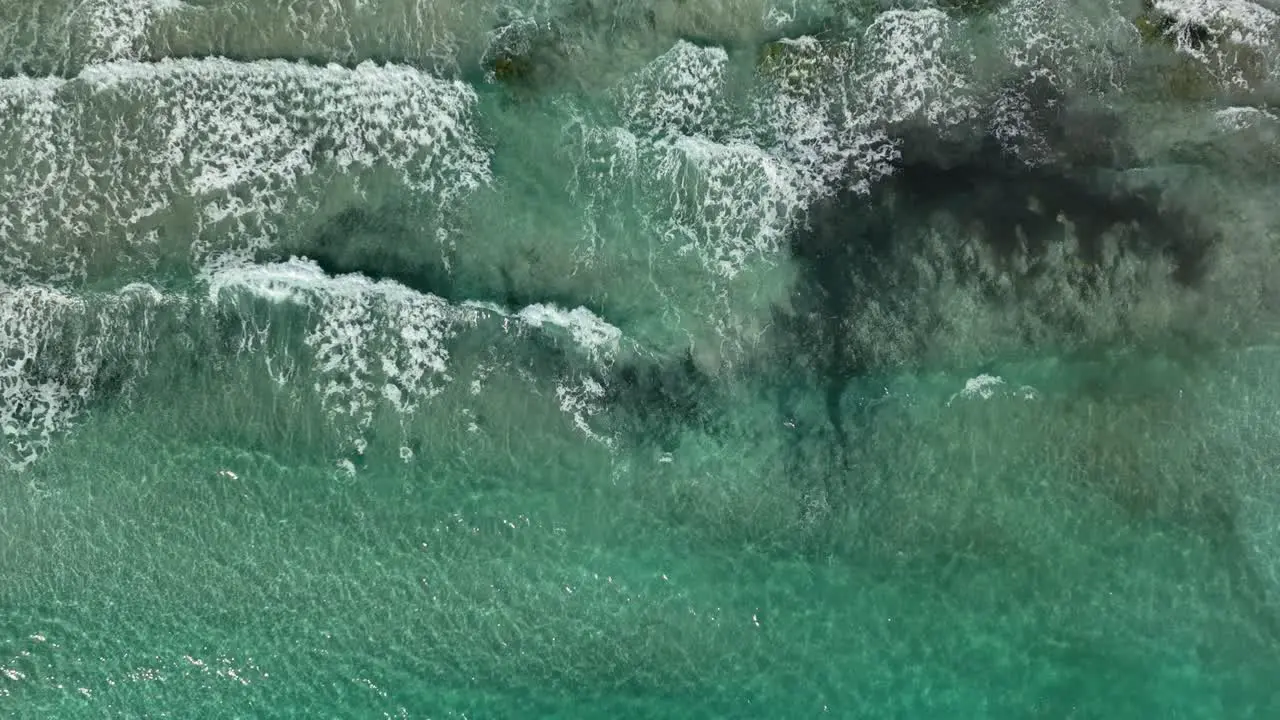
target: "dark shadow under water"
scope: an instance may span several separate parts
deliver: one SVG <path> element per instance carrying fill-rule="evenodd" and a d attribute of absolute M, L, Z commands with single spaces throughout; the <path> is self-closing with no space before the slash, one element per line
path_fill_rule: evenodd
<path fill-rule="evenodd" d="M 902 154 L 894 174 L 865 196 L 844 190 L 810 209 L 805 225 L 791 236 L 791 253 L 803 271 L 789 310 L 776 316 L 784 331 L 778 371 L 793 375 L 806 373 L 822 387 L 827 420 L 838 458 L 829 467 L 848 479 L 848 449 L 874 421 L 874 412 L 850 411 L 872 407 L 867 389 L 858 380 L 891 369 L 874 365 L 875 349 L 850 332 L 852 322 L 872 298 L 889 309 L 902 306 L 917 289 L 903 284 L 901 267 L 916 255 L 912 238 L 935 217 L 946 216 L 959 228 L 977 228 L 976 236 L 1014 278 L 1015 290 L 1053 268 L 1035 264 L 1056 245 L 1066 241 L 1064 221 L 1074 227 L 1079 261 L 1092 267 L 1104 262 L 1103 235 L 1118 226 L 1133 230 L 1119 235 L 1122 255 L 1170 265 L 1175 286 L 1194 292 L 1204 280 L 1220 238 L 1188 210 L 1179 208 L 1159 186 L 1134 187 L 1120 182 L 1118 175 L 1131 168 L 1132 151 L 1123 144 L 1119 119 L 1097 110 L 1069 109 L 1068 100 L 1038 82 L 1026 89 L 1037 102 L 1031 129 L 1049 146 L 1047 156 L 1031 164 L 1011 153 L 1007 143 L 988 132 L 992 118 L 980 118 L 969 128 L 943 136 L 929 129 L 909 128 L 898 134 Z M 1267 584 L 1251 560 L 1237 523 L 1237 502 L 1230 489 L 1212 482 L 1160 486 L 1165 502 L 1180 509 L 1161 519 L 1205 538 L 1221 558 L 1237 599 L 1266 635 L 1280 642 L 1280 620 L 1268 602 Z M 855 504 L 857 490 L 846 481 L 831 479 L 825 484 L 830 494 L 847 498 L 840 506 Z M 931 327 L 909 328 L 921 349 Z M 1019 255 L 1031 261 L 1025 274 L 1018 277 L 1013 260 Z M 1152 521 L 1144 510 L 1130 508 L 1135 522 Z M 1066 338 L 1077 329 L 1066 325 L 1058 329 Z M 783 392 L 782 408 L 790 404 Z"/>
<path fill-rule="evenodd" d="M 1159 186 L 1133 187 L 1119 181 L 1133 155 L 1122 139 L 1120 119 L 1096 108 L 1078 108 L 1041 79 L 1014 88 L 1032 103 L 1029 131 L 1048 147 L 1047 157 L 1031 164 L 1013 154 L 1008 142 L 991 132 L 998 119 L 987 115 L 943 135 L 932 128 L 900 127 L 896 139 L 902 151 L 893 175 L 876 186 L 868 197 L 845 189 L 809 209 L 804 225 L 791 235 L 791 252 L 803 273 L 792 297 L 793 312 L 778 315 L 789 331 L 788 355 L 804 354 L 826 384 L 832 424 L 841 438 L 848 435 L 839 416 L 840 401 L 850 380 L 884 368 L 874 367 L 875 349 L 850 336 L 849 325 L 871 298 L 888 309 L 904 306 L 916 288 L 902 285 L 906 268 L 918 254 L 916 235 L 941 215 L 958 228 L 971 231 L 1020 288 L 1052 269 L 1039 264 L 1053 246 L 1067 241 L 1065 222 L 1074 227 L 1079 262 L 1096 267 L 1104 261 L 1103 235 L 1117 226 L 1134 230 L 1123 234 L 1122 254 L 1172 263 L 1175 283 L 1191 290 L 1204 279 L 1217 238 L 1188 213 L 1171 204 Z M 931 327 L 911 328 L 914 340 L 922 347 Z M 961 238 L 947 238 L 955 244 L 946 251 L 959 251 Z M 1020 259 L 1027 269 L 1021 276 L 1014 261 Z M 1075 329 L 1062 327 L 1064 336 Z"/>
<path fill-rule="evenodd" d="M 790 252 L 801 271 L 789 311 L 776 313 L 780 345 L 767 361 L 750 363 L 752 379 L 777 402 L 779 424 L 790 429 L 789 476 L 820 490 L 836 519 L 863 501 L 850 464 L 851 449 L 875 422 L 874 390 L 863 380 L 895 369 L 876 365 L 875 349 L 850 330 L 869 297 L 890 309 L 907 303 L 916 288 L 901 284 L 901 265 L 913 259 L 918 231 L 940 215 L 951 218 L 954 227 L 973 228 L 997 261 L 1012 264 L 1014 256 L 1042 257 L 1057 243 L 1067 242 L 1062 219 L 1074 225 L 1080 262 L 1100 264 L 1104 232 L 1125 225 L 1123 254 L 1172 264 L 1175 284 L 1193 290 L 1205 277 L 1217 238 L 1186 212 L 1171 204 L 1159 187 L 1129 187 L 1117 181 L 1132 155 L 1120 140 L 1119 120 L 1095 110 L 1079 111 L 1034 83 L 1028 91 L 1042 109 L 1031 124 L 1050 149 L 1047 158 L 1031 164 L 1010 153 L 1008 145 L 988 131 L 989 117 L 945 136 L 920 127 L 898 129 L 902 153 L 894 174 L 865 196 L 843 191 L 809 209 L 806 223 L 791 235 Z M 445 251 L 405 221 L 400 207 L 350 207 L 333 214 L 290 251 L 313 259 L 329 274 L 358 273 L 375 280 L 388 279 L 453 302 L 490 301 L 513 310 L 536 303 L 591 307 L 591 298 L 557 296 L 554 288 L 519 287 L 505 268 L 473 272 L 447 264 Z M 715 433 L 725 411 L 720 378 L 709 377 L 687 355 L 633 358 L 590 371 L 604 388 L 608 422 L 633 446 L 675 451 L 683 431 Z M 1280 623 L 1267 608 L 1265 582 L 1250 563 L 1235 521 L 1234 500 L 1225 489 L 1209 497 L 1173 499 L 1189 511 L 1171 521 L 1210 540 L 1223 559 L 1237 595 L 1271 636 L 1280 639 Z M 534 364 L 542 369 L 573 364 L 563 347 L 540 342 L 528 350 L 542 358 Z M 912 328 L 921 350 L 932 328 Z M 1053 271 L 1032 264 L 1029 273 Z"/>

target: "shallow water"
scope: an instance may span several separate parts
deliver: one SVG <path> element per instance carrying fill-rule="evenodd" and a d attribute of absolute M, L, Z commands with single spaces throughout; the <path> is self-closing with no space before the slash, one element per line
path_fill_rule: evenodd
<path fill-rule="evenodd" d="M 0 617 L 0 705 L 10 717 L 666 717 L 1274 718 L 1280 707 L 1280 510 L 1276 298 L 1279 16 L 1252 2 L 975 2 L 441 3 L 368 1 L 0 2 Z"/>

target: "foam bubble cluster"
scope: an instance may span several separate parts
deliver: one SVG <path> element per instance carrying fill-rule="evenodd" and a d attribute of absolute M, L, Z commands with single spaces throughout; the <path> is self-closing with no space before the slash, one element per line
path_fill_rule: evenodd
<path fill-rule="evenodd" d="M 0 75 L 26 73 L 33 74 L 72 75 L 85 65 L 97 62 L 140 59 L 150 51 L 150 33 L 158 20 L 184 7 L 182 0 L 23 0 L 0 4 Z"/>
<path fill-rule="evenodd" d="M 184 4 L 179 0 L 91 0 L 79 7 L 75 12 L 86 23 L 91 57 L 95 60 L 128 60 L 141 58 L 146 47 L 147 34 L 153 22 L 163 13 L 181 9 Z"/>
<path fill-rule="evenodd" d="M 776 155 L 787 160 L 805 179 L 808 193 L 813 196 L 824 194 L 845 183 L 865 194 L 876 181 L 891 172 L 890 164 L 897 156 L 897 149 L 882 128 L 868 124 L 862 108 L 863 96 L 849 79 L 857 74 L 856 43 L 850 41 L 822 42 L 812 37 L 783 40 L 767 48 L 762 67 L 763 90 L 755 104 L 758 126 L 766 129 L 770 137 L 759 141 Z"/>
<path fill-rule="evenodd" d="M 282 61 L 243 63 L 214 59 L 95 65 L 69 81 L 0 80 L 0 96 L 9 111 L 0 122 L 0 138 L 8 150 L 4 216 L 18 219 L 0 227 L 0 243 L 14 259 L 3 268 L 3 279 L 65 280 L 118 272 L 120 262 L 145 270 L 161 252 L 198 263 L 215 252 L 256 249 L 276 243 L 288 215 L 307 214 L 335 192 L 359 194 L 364 185 L 381 177 L 429 198 L 443 214 L 456 199 L 489 180 L 485 154 L 477 144 L 469 118 L 475 94 L 462 83 L 443 81 L 410 68 L 367 64 L 354 69 L 313 67 Z"/>
<path fill-rule="evenodd" d="M 390 280 L 374 281 L 360 275 L 328 276 L 312 262 L 296 258 L 283 263 L 220 267 L 207 274 L 207 303 L 232 312 L 245 323 L 238 350 L 262 361 L 269 372 L 274 368 L 305 368 L 273 375 L 278 383 L 295 385 L 303 375 L 347 447 L 362 452 L 380 409 L 387 406 L 404 422 L 419 413 L 453 381 L 449 345 L 461 333 L 482 323 L 510 328 L 512 319 L 525 328 L 566 330 L 576 348 L 595 362 L 614 357 L 623 338 L 620 331 L 581 307 L 568 311 L 551 305 L 535 304 L 513 313 L 486 303 L 466 302 L 455 304 L 430 294 L 416 292 Z M 300 347 L 280 342 L 283 329 L 253 327 L 254 306 L 261 303 L 287 306 L 305 318 Z M 585 411 L 580 402 L 565 410 L 575 416 Z"/>
<path fill-rule="evenodd" d="M 810 198 L 825 195 L 844 185 L 863 195 L 879 180 L 890 174 L 899 151 L 887 131 L 903 124 L 923 123 L 941 128 L 971 119 L 977 110 L 973 83 L 960 68 L 972 57 L 959 40 L 955 20 L 937 9 L 887 11 L 876 15 L 857 40 L 821 40 L 808 36 L 772 44 L 759 65 L 764 89 L 757 101 L 757 116 L 774 138 L 766 143 L 775 155 L 786 159 L 808 181 Z"/>
<path fill-rule="evenodd" d="M 937 127 L 969 119 L 975 111 L 973 99 L 968 95 L 969 81 L 955 68 L 954 55 L 958 52 L 953 35 L 952 20 L 944 13 L 935 9 L 914 11 L 893 10 L 879 14 L 864 33 L 862 49 L 863 69 L 857 81 L 863 89 L 867 110 L 879 123 L 895 124 L 919 118 Z"/>
<path fill-rule="evenodd" d="M 722 129 L 726 121 L 723 94 L 728 55 L 722 48 L 701 48 L 682 40 L 631 78 L 618 90 L 620 111 L 634 132 L 657 136 L 679 135 L 694 132 L 710 134 Z"/>
<path fill-rule="evenodd" d="M 1127 3 L 1106 0 L 1077 4 L 1066 4 L 1045 0 L 1014 0 L 999 9 L 995 15 L 995 35 L 1005 62 L 1014 72 L 1048 78 L 1057 86 L 1102 89 L 1121 83 L 1130 62 L 1128 54 L 1118 50 L 1135 41 L 1136 33 L 1131 22 L 1122 12 Z"/>
<path fill-rule="evenodd" d="M 517 315 L 522 321 L 533 327 L 554 326 L 567 330 L 576 344 L 595 357 L 612 357 L 618 352 L 623 334 L 619 329 L 605 322 L 589 310 L 580 307 L 572 310 L 565 310 L 554 305 L 534 304 L 521 309 Z"/>
<path fill-rule="evenodd" d="M 1194 51 L 1189 31 L 1193 24 L 1207 28 L 1214 34 L 1225 38 L 1234 43 L 1261 49 L 1267 46 L 1275 40 L 1275 34 L 1280 28 L 1280 15 L 1270 9 L 1248 0 L 1155 0 L 1154 9 L 1174 19 L 1173 32 L 1182 50 Z"/>
<path fill-rule="evenodd" d="M 361 451 L 378 408 L 386 401 L 401 415 L 411 415 L 449 382 L 447 341 L 455 335 L 461 325 L 479 319 L 477 310 L 456 307 L 433 295 L 418 293 L 391 281 L 376 282 L 359 275 L 328 277 L 313 263 L 296 259 L 287 262 L 222 269 L 209 276 L 208 302 L 216 304 L 263 301 L 289 304 L 305 310 L 310 318 L 303 341 L 309 357 L 305 359 L 315 392 L 332 420 L 347 433 L 346 441 Z M 291 358 L 267 358 L 270 349 L 265 337 L 245 349 L 263 356 L 264 361 L 289 362 Z"/>
<path fill-rule="evenodd" d="M 12 287 L 0 284 L 0 421 L 0 462 L 14 470 L 31 464 L 58 434 L 67 430 L 93 399 L 103 392 L 118 392 L 143 374 L 156 340 L 150 329 L 158 312 L 173 301 L 147 285 L 133 285 L 114 293 L 77 297 L 51 288 L 38 286 Z"/>
<path fill-rule="evenodd" d="M 605 154 L 604 163 L 594 163 L 595 188 L 606 188 L 609 182 L 637 183 L 644 196 L 659 198 L 656 212 L 645 219 L 645 226 L 677 255 L 692 255 L 708 272 L 730 279 L 761 260 L 768 261 L 780 250 L 788 227 L 805 204 L 811 182 L 788 161 L 750 142 L 749 130 L 731 124 L 725 94 L 727 54 L 719 48 L 699 48 L 682 41 L 624 83 L 618 92 L 619 113 L 628 125 L 613 132 L 593 132 L 588 152 Z M 616 196 L 614 187 L 604 192 Z"/>
<path fill-rule="evenodd" d="M 1257 3 L 1246 0 L 1156 0 L 1152 10 L 1170 20 L 1165 34 L 1173 43 L 1178 52 L 1195 60 L 1210 72 L 1223 85 L 1246 89 L 1267 78 L 1274 79 L 1280 60 L 1280 14 Z"/>
<path fill-rule="evenodd" d="M 659 179 L 669 184 L 672 214 L 658 223 L 662 237 L 680 254 L 694 254 L 707 270 L 717 275 L 731 279 L 755 261 L 768 260 L 783 248 L 786 231 L 806 200 L 805 179 L 792 167 L 751 143 L 740 141 L 719 143 L 701 136 L 686 136 L 665 147 L 653 170 Z"/>
<path fill-rule="evenodd" d="M 1214 112 L 1215 119 L 1223 130 L 1230 131 L 1237 131 L 1260 126 L 1274 126 L 1280 123 L 1280 117 L 1269 111 L 1252 107 L 1228 107 Z"/>

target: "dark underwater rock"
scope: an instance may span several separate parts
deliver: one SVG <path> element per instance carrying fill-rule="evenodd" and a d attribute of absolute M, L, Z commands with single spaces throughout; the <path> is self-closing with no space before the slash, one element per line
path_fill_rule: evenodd
<path fill-rule="evenodd" d="M 1006 313 L 1022 314 L 1054 335 L 1009 339 L 1030 352 L 1059 352 L 1063 347 L 1121 339 L 1110 335 L 1091 336 L 1087 311 L 1060 308 L 1058 296 L 1045 294 L 1045 286 L 1062 286 L 1082 303 L 1099 302 L 1111 292 L 1141 292 L 1132 282 L 1116 289 L 1113 268 L 1120 264 L 1169 265 L 1172 284 L 1191 291 L 1204 280 L 1217 239 L 1193 214 L 1174 205 L 1161 185 L 1130 182 L 1125 173 L 1136 155 L 1125 143 L 1121 121 L 1101 107 L 1071 101 L 1047 83 L 1033 79 L 1012 89 L 1029 101 L 1016 135 L 999 132 L 1002 108 L 994 105 L 972 123 L 943 132 L 927 127 L 900 128 L 896 139 L 902 151 L 892 174 L 866 196 L 850 191 L 839 192 L 811 207 L 805 224 L 791 235 L 790 251 L 803 273 L 787 312 L 779 311 L 778 322 L 784 329 L 781 354 L 802 356 L 826 388 L 830 422 L 838 437 L 847 438 L 845 399 L 852 379 L 902 366 L 938 361 L 932 337 L 950 320 L 945 287 L 926 287 L 930 283 L 953 284 Z"/>
<path fill-rule="evenodd" d="M 1151 256 L 1165 256 L 1174 262 L 1174 278 L 1187 287 L 1202 279 L 1212 240 L 1197 231 L 1194 220 L 1164 206 L 1157 188 L 1128 188 L 1115 182 L 1104 172 L 1063 171 L 1057 168 L 1024 168 L 1003 161 L 996 149 L 988 145 L 956 166 L 940 167 L 929 159 L 904 157 L 898 173 L 888 183 L 897 212 L 943 209 L 967 224 L 978 223 L 985 231 L 982 236 L 1000 258 L 1008 259 L 1021 249 L 1033 257 L 1043 257 L 1050 243 L 1061 242 L 1062 217 L 1074 225 L 1080 241 L 1080 260 L 1093 265 L 1102 261 L 1102 233 L 1113 226 L 1134 224 L 1140 229 L 1128 250 Z"/>
<path fill-rule="evenodd" d="M 615 420 L 626 434 L 628 443 L 639 445 L 656 445 L 664 451 L 674 451 L 680 430 L 690 428 L 709 429 L 718 396 L 715 380 L 698 368 L 690 354 L 672 358 L 637 358 L 616 364 L 600 375 L 599 380 L 605 388 L 603 404 L 615 413 Z"/>
<path fill-rule="evenodd" d="M 508 21 L 493 30 L 490 43 L 479 61 L 486 80 L 500 84 L 512 90 L 529 91 L 543 88 L 555 81 L 560 70 L 569 62 L 574 50 L 571 39 L 565 36 L 563 26 L 557 21 L 542 22 L 526 19 Z"/>

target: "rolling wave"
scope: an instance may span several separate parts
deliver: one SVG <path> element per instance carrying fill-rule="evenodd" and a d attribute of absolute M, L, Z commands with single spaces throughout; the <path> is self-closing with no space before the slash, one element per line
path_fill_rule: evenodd
<path fill-rule="evenodd" d="M 8 188 L 0 237 L 6 255 L 0 281 L 82 283 L 109 277 L 143 277 L 159 265 L 198 266 L 211 255 L 235 250 L 248 254 L 275 245 L 287 231 L 287 218 L 321 211 L 326 205 L 359 195 L 378 182 L 398 184 L 420 196 L 431 196 L 438 212 L 488 179 L 485 152 L 479 147 L 470 118 L 476 95 L 470 88 L 403 67 L 319 68 L 282 61 L 242 63 L 213 59 L 94 65 L 70 80 L 0 79 L 0 101 L 6 106 L 0 134 L 6 149 L 4 179 Z"/>

